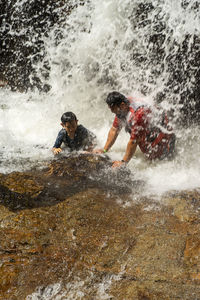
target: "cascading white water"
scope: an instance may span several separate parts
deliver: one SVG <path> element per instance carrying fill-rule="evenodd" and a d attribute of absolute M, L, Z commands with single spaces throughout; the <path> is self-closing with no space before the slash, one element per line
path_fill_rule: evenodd
<path fill-rule="evenodd" d="M 1 88 L 0 93 L 0 157 L 1 163 L 0 172 L 5 173 L 17 170 L 23 170 L 34 164 L 42 165 L 43 161 L 52 158 L 51 148 L 60 128 L 60 117 L 64 111 L 72 111 L 78 116 L 79 122 L 86 126 L 97 135 L 99 147 L 104 145 L 108 131 L 114 117 L 108 109 L 104 102 L 107 92 L 117 90 L 127 95 L 134 95 L 142 97 L 141 91 L 145 91 L 147 101 L 153 103 L 156 94 L 164 89 L 170 76 L 165 60 L 169 54 L 173 42 L 181 43 L 186 34 L 190 34 L 191 43 L 195 34 L 199 34 L 200 28 L 199 12 L 192 8 L 196 1 L 190 1 L 186 8 L 181 5 L 182 1 L 175 2 L 171 0 L 160 1 L 156 0 L 149 1 L 145 3 L 153 6 L 144 16 L 146 25 L 142 26 L 137 21 L 135 12 L 143 0 L 101 0 L 88 1 L 74 9 L 67 18 L 64 26 L 55 25 L 44 39 L 46 54 L 44 59 L 48 61 L 51 69 L 48 81 L 52 88 L 47 94 L 36 92 L 30 92 L 24 93 L 14 92 Z M 180 129 L 174 124 L 177 136 L 177 155 L 174 161 L 149 163 L 138 150 L 129 165 L 136 179 L 144 179 L 147 183 L 147 194 L 161 194 L 167 190 L 196 188 L 200 186 L 200 158 L 199 128 Z M 161 22 L 165 24 L 164 32 L 165 36 L 162 47 L 165 54 L 162 64 L 153 60 L 155 54 L 149 41 L 149 35 L 158 33 Z M 121 132 L 116 143 L 108 155 L 113 159 L 121 159 L 129 137 L 125 132 Z M 164 109 L 178 109 L 174 100 L 180 96 L 168 93 L 168 97 L 161 104 Z M 42 80 L 42 69 L 43 61 L 34 66 Z M 24 1 L 17 0 L 19 7 L 23 10 Z M 63 36 L 58 42 L 58 32 Z M 188 78 L 187 85 L 191 85 L 191 78 Z M 178 51 L 174 46 L 173 51 Z M 179 116 L 175 114 L 176 120 Z"/>

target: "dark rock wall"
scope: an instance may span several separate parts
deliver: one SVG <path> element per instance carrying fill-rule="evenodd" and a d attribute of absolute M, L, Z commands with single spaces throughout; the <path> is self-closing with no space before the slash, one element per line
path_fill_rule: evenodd
<path fill-rule="evenodd" d="M 1 79 L 7 81 L 9 86 L 13 89 L 23 90 L 36 87 L 44 90 L 48 90 L 48 86 L 45 85 L 37 75 L 34 69 L 34 64 L 39 61 L 43 62 L 42 73 L 44 80 L 48 77 L 49 68 L 48 63 L 45 59 L 44 46 L 43 37 L 48 35 L 50 28 L 55 24 L 62 23 L 62 18 L 67 15 L 71 7 L 64 4 L 68 1 L 56 0 L 58 1 L 50 0 L 34 0 L 22 2 L 14 0 L 1 0 L 0 14 L 1 16 L 0 20 L 1 24 L 0 37 L 1 41 L 0 48 L 0 53 Z"/>

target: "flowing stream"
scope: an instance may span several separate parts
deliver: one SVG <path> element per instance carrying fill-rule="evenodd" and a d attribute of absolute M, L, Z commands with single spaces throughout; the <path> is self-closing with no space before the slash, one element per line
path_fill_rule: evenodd
<path fill-rule="evenodd" d="M 150 103 L 154 102 L 157 96 L 169 87 L 170 76 L 169 65 L 169 56 L 172 52 L 175 56 L 179 50 L 178 45 L 182 43 L 186 35 L 190 35 L 188 45 L 194 40 L 194 35 L 198 35 L 200 30 L 200 15 L 197 1 L 188 1 L 156 0 L 146 1 L 144 6 L 142 0 L 101 0 L 85 1 L 85 5 L 77 6 L 66 19 L 62 26 L 56 25 L 50 29 L 48 35 L 44 35 L 45 56 L 42 61 L 35 63 L 34 67 L 41 80 L 51 86 L 50 92 L 46 93 L 34 91 L 21 92 L 0 88 L 0 172 L 5 173 L 24 170 L 35 164 L 42 165 L 47 160 L 52 158 L 51 148 L 60 129 L 60 118 L 63 112 L 72 111 L 78 116 L 79 123 L 87 127 L 97 135 L 99 148 L 103 146 L 114 117 L 108 109 L 104 101 L 108 92 L 116 90 L 128 95 L 135 95 L 139 97 L 145 97 Z M 136 179 L 146 180 L 147 185 L 146 194 L 161 194 L 166 191 L 192 189 L 200 187 L 200 155 L 199 128 L 195 125 L 183 129 L 177 121 L 180 116 L 180 110 L 179 93 L 175 93 L 176 86 L 172 90 L 168 89 L 160 104 L 162 108 L 173 111 L 172 121 L 177 137 L 177 155 L 175 159 L 169 162 L 165 161 L 152 163 L 147 162 L 139 150 L 129 164 L 130 168 Z M 126 147 L 129 136 L 123 131 L 108 155 L 113 159 L 121 159 Z M 158 48 L 154 50 L 149 37 L 160 34 L 162 53 L 162 60 L 158 60 Z M 44 79 L 42 73 L 44 61 L 48 61 L 50 69 L 49 77 Z M 17 0 L 17 9 L 23 10 L 26 1 Z M 188 88 L 192 89 L 193 78 L 188 76 L 186 80 Z M 138 20 L 139 8 L 144 10 L 140 14 L 142 22 Z M 31 42 L 34 43 L 34 34 Z"/>

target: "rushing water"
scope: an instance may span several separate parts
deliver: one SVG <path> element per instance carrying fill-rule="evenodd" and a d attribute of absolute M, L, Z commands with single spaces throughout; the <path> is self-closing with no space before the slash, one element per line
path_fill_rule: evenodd
<path fill-rule="evenodd" d="M 196 1 L 187 1 L 157 0 L 147 1 L 142 24 L 138 22 L 135 12 L 143 1 L 139 0 L 101 0 L 89 1 L 73 10 L 70 16 L 66 16 L 66 21 L 62 29 L 55 25 L 44 39 L 45 51 L 45 59 L 50 67 L 50 77 L 44 80 L 41 70 L 44 62 L 37 62 L 34 67 L 39 77 L 53 88 L 47 93 L 40 93 L 36 91 L 30 91 L 26 93 L 16 92 L 1 88 L 0 93 L 0 130 L 1 134 L 0 145 L 0 172 L 7 173 L 16 170 L 23 170 L 28 168 L 33 164 L 42 165 L 44 161 L 52 158 L 51 148 L 60 128 L 60 117 L 64 111 L 72 111 L 78 116 L 79 122 L 90 129 L 97 135 L 99 147 L 103 146 L 114 117 L 108 109 L 104 102 L 106 94 L 111 91 L 117 90 L 127 95 L 135 95 L 141 97 L 143 91 L 147 100 L 152 103 L 157 95 L 165 89 L 170 76 L 167 64 L 167 58 L 174 42 L 178 44 L 182 43 L 186 35 L 190 35 L 191 43 L 195 33 L 199 35 L 200 25 L 199 11 L 195 5 Z M 179 117 L 178 93 L 174 94 L 175 87 L 172 92 L 168 91 L 167 95 L 161 104 L 163 108 L 174 111 L 174 126 L 177 137 L 177 155 L 174 161 L 149 163 L 138 150 L 129 165 L 136 179 L 144 179 L 147 183 L 146 194 L 161 194 L 166 191 L 198 188 L 200 184 L 200 158 L 199 128 L 195 126 L 186 129 L 176 125 Z M 161 30 L 166 35 L 162 42 L 163 58 L 161 63 L 156 59 L 157 53 L 153 50 L 148 35 L 157 33 Z M 116 143 L 108 155 L 113 159 L 121 159 L 129 137 L 125 132 L 121 132 Z M 19 7 L 23 10 L 24 1 L 17 0 Z M 187 81 L 188 88 L 192 88 L 192 81 L 189 77 Z M 175 54 L 178 49 L 174 46 L 173 50 Z M 63 38 L 58 39 L 58 33 Z"/>

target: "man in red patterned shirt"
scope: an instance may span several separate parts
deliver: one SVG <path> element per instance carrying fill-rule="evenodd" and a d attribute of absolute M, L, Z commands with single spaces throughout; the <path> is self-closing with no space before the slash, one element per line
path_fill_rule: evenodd
<path fill-rule="evenodd" d="M 108 94 L 106 101 L 111 111 L 116 115 L 113 123 L 108 135 L 104 148 L 94 151 L 97 153 L 106 153 L 114 144 L 122 127 L 124 127 L 126 132 L 130 133 L 130 138 L 126 148 L 126 150 L 122 160 L 113 162 L 113 168 L 129 162 L 136 150 L 138 145 L 140 149 L 148 159 L 152 160 L 156 159 L 173 158 L 175 147 L 175 135 L 172 131 L 172 129 L 169 125 L 167 116 L 165 112 L 161 112 L 157 109 L 150 106 L 135 99 L 127 98 L 122 94 L 117 92 L 113 92 Z"/>

